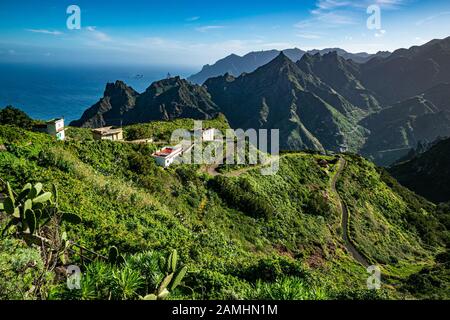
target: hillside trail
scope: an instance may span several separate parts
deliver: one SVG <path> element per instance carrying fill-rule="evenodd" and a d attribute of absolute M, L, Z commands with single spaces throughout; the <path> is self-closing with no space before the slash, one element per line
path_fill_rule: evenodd
<path fill-rule="evenodd" d="M 205 172 L 212 176 L 220 176 L 218 175 L 229 177 L 238 177 L 247 172 L 255 169 L 264 167 L 270 165 L 275 161 L 279 160 L 280 156 L 273 156 L 268 159 L 268 160 L 261 164 L 243 168 L 235 170 L 225 173 L 221 173 L 217 171 L 217 170 L 220 165 L 221 164 L 216 163 L 212 165 L 210 165 L 204 168 Z"/>
<path fill-rule="evenodd" d="M 255 169 L 264 167 L 270 165 L 275 161 L 279 160 L 282 156 L 272 156 L 264 162 L 264 163 L 243 168 L 235 170 L 225 173 L 221 173 L 217 171 L 220 165 L 225 162 L 228 157 L 231 156 L 234 150 L 232 149 L 226 149 L 226 153 L 223 158 L 221 163 L 217 162 L 213 164 L 204 166 L 202 170 L 206 173 L 214 177 L 219 175 L 229 177 L 238 177 L 243 174 L 247 172 Z"/>
<path fill-rule="evenodd" d="M 342 224 L 343 236 L 344 244 L 347 250 L 353 257 L 357 261 L 366 268 L 370 266 L 370 264 L 351 242 L 349 238 L 348 230 L 349 218 L 349 212 L 347 207 L 343 201 L 336 188 L 337 181 L 345 168 L 347 162 L 344 158 L 340 158 L 338 162 L 338 170 L 333 178 L 331 183 L 331 187 L 332 191 L 336 194 L 337 198 L 339 201 L 339 208 L 341 213 L 342 219 Z"/>
<path fill-rule="evenodd" d="M 337 172 L 332 179 L 331 184 L 331 190 L 336 196 L 339 201 L 339 210 L 341 214 L 342 220 L 341 224 L 343 232 L 342 236 L 343 236 L 344 245 L 348 252 L 352 255 L 355 260 L 366 268 L 371 265 L 364 257 L 356 248 L 351 242 L 349 236 L 348 232 L 349 218 L 349 212 L 347 207 L 343 201 L 339 193 L 336 188 L 336 184 L 342 173 L 347 163 L 345 159 L 341 157 L 338 162 L 338 168 Z M 212 176 L 216 176 L 220 175 L 230 177 L 237 177 L 251 170 L 253 170 L 259 167 L 263 167 L 268 165 L 277 159 L 271 158 L 263 164 L 256 166 L 244 168 L 226 173 L 224 174 L 217 171 L 219 164 L 214 164 L 206 167 L 205 171 Z"/>

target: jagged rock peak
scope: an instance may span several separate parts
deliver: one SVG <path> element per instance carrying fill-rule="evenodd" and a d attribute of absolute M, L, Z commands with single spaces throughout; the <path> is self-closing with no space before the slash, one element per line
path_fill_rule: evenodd
<path fill-rule="evenodd" d="M 129 93 L 133 95 L 137 95 L 138 94 L 134 89 L 129 86 L 126 85 L 123 81 L 117 80 L 116 82 L 112 83 L 107 83 L 104 93 L 104 96 L 111 96 L 116 94 L 125 92 Z"/>

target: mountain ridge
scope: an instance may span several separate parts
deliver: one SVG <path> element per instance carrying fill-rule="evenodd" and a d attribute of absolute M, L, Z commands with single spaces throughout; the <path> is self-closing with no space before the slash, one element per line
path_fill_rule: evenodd
<path fill-rule="evenodd" d="M 188 77 L 188 80 L 197 84 L 202 84 L 209 78 L 223 75 L 227 73 L 235 76 L 239 76 L 243 73 L 247 73 L 255 71 L 257 68 L 268 63 L 276 57 L 281 51 L 294 62 L 300 60 L 305 53 L 315 54 L 317 53 L 324 54 L 335 51 L 340 55 L 346 59 L 351 59 L 358 63 L 362 63 L 366 62 L 374 57 L 381 56 L 386 56 L 390 54 L 389 52 L 379 52 L 375 54 L 369 54 L 364 52 L 353 54 L 339 48 L 329 48 L 318 50 L 316 49 L 308 51 L 304 51 L 297 48 L 281 50 L 256 51 L 241 56 L 234 54 L 232 54 L 217 61 L 211 65 L 208 64 L 202 67 L 201 71 Z"/>
<path fill-rule="evenodd" d="M 108 125 L 123 125 L 156 120 L 169 120 L 177 118 L 185 118 L 210 119 L 218 114 L 217 106 L 211 101 L 209 93 L 203 87 L 192 84 L 185 80 L 177 76 L 172 78 L 165 79 L 154 82 L 142 93 L 140 94 L 120 81 L 107 84 L 103 97 L 95 104 L 91 107 L 87 109 L 79 120 L 74 121 L 69 125 L 80 127 L 102 127 Z M 124 106 L 119 102 L 125 102 Z"/>
<path fill-rule="evenodd" d="M 157 120 L 167 120 L 183 117 L 195 118 L 200 120 L 213 118 L 219 113 L 223 113 L 234 128 L 281 129 L 281 147 L 288 150 L 309 149 L 320 151 L 347 151 L 358 152 L 380 165 L 387 166 L 405 156 L 421 142 L 428 143 L 439 137 L 450 137 L 450 73 L 441 73 L 448 67 L 450 72 L 450 38 L 430 42 L 422 47 L 395 50 L 395 54 L 385 57 L 376 57 L 362 64 L 344 58 L 337 52 L 303 54 L 301 59 L 295 63 L 284 52 L 280 52 L 273 60 L 252 72 L 244 73 L 237 77 L 230 73 L 210 78 L 201 87 L 178 77 L 155 82 L 141 95 L 119 82 L 117 93 L 105 91 L 105 96 L 95 105 L 85 112 L 82 119 L 72 124 L 91 127 L 107 124 L 129 124 Z M 433 64 L 439 63 L 440 78 L 433 78 L 435 74 L 418 72 L 426 69 L 431 60 Z M 414 86 L 409 86 L 415 79 L 419 79 Z M 389 90 L 380 90 L 389 84 Z M 121 122 L 114 121 L 121 116 Z"/>

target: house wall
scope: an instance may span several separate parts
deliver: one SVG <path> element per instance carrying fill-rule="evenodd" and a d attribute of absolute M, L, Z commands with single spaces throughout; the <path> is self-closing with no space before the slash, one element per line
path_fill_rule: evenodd
<path fill-rule="evenodd" d="M 56 137 L 58 141 L 59 140 L 65 140 L 65 134 L 64 123 L 64 119 L 60 119 L 56 121 L 55 122 L 47 123 L 47 127 L 46 132 L 51 135 Z"/>
<path fill-rule="evenodd" d="M 154 158 L 157 164 L 158 165 L 162 167 L 167 167 L 166 164 L 166 158 L 160 157 L 156 157 Z"/>
<path fill-rule="evenodd" d="M 56 134 L 57 141 L 58 140 L 64 141 L 65 139 L 65 130 L 63 130 L 59 132 Z"/>
<path fill-rule="evenodd" d="M 55 135 L 60 131 L 64 129 L 64 119 L 61 119 L 54 122 L 50 123 L 47 124 L 47 132 L 51 135 Z"/>
<path fill-rule="evenodd" d="M 118 141 L 122 141 L 123 139 L 123 132 L 115 133 L 113 134 L 103 135 L 94 132 L 93 135 L 94 139 L 97 140 L 103 140 Z"/>
<path fill-rule="evenodd" d="M 173 152 L 170 156 L 164 157 L 154 157 L 155 160 L 157 164 L 158 165 L 165 168 L 169 167 L 175 160 L 176 159 L 182 154 L 183 150 L 184 149 L 180 148 L 179 149 Z"/>

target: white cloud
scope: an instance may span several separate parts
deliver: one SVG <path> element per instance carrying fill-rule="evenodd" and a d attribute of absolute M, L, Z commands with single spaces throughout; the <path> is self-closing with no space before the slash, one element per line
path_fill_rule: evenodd
<path fill-rule="evenodd" d="M 439 13 L 435 15 L 430 16 L 416 22 L 416 25 L 419 26 L 423 25 L 443 16 L 450 15 L 450 11 L 445 11 L 440 13 Z"/>
<path fill-rule="evenodd" d="M 341 12 L 325 12 L 321 10 L 312 11 L 313 18 L 308 19 L 297 22 L 294 26 L 295 28 L 300 29 L 317 28 L 317 26 L 326 27 L 335 27 L 349 25 L 353 25 L 357 23 L 355 18 L 348 14 Z"/>
<path fill-rule="evenodd" d="M 321 35 L 313 33 L 298 33 L 297 36 L 304 39 L 308 39 L 312 40 L 314 39 L 318 39 L 322 38 Z"/>
<path fill-rule="evenodd" d="M 217 25 L 209 25 L 207 26 L 203 26 L 196 28 L 197 31 L 202 32 L 207 32 L 212 30 L 223 29 L 224 27 L 225 26 Z"/>
<path fill-rule="evenodd" d="M 201 18 L 198 16 L 195 16 L 187 18 L 184 20 L 188 22 L 193 22 L 198 20 Z"/>
<path fill-rule="evenodd" d="M 326 10 L 347 9 L 351 9 L 358 8 L 362 9 L 374 4 L 379 6 L 385 9 L 396 9 L 407 3 L 407 2 L 411 0 L 317 0 L 316 3 L 316 10 Z"/>
<path fill-rule="evenodd" d="M 101 42 L 108 42 L 112 41 L 111 37 L 105 33 L 100 31 L 98 31 L 96 26 L 89 26 L 85 28 L 94 39 Z"/>
<path fill-rule="evenodd" d="M 55 31 L 43 29 L 27 29 L 25 30 L 34 33 L 36 33 L 52 35 L 62 35 L 63 33 L 59 31 L 53 30 Z"/>
<path fill-rule="evenodd" d="M 293 26 L 298 29 L 303 29 L 323 27 L 327 28 L 354 25 L 361 22 L 362 18 L 366 17 L 366 9 L 371 5 L 379 5 L 382 9 L 391 10 L 399 8 L 411 0 L 317 0 L 314 9 L 310 11 L 310 18 L 298 22 Z"/>

